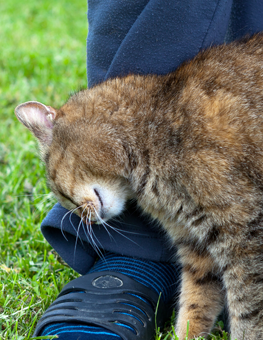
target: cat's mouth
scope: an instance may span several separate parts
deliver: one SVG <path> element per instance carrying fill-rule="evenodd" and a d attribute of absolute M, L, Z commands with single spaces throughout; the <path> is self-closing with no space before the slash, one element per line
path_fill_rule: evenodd
<path fill-rule="evenodd" d="M 80 188 L 77 192 L 74 197 L 74 202 L 71 198 L 70 200 L 75 206 L 74 212 L 80 217 L 83 223 L 87 225 L 96 224 L 104 224 L 113 217 L 119 215 L 122 211 L 125 206 L 126 199 L 116 190 L 114 191 L 96 184 L 94 185 L 89 185 L 88 187 Z"/>
<path fill-rule="evenodd" d="M 78 214 L 84 223 L 89 225 L 94 224 L 100 224 L 103 220 L 103 212 L 102 207 L 101 205 L 101 209 L 97 210 L 92 202 L 88 202 L 84 204 L 78 209 Z"/>
<path fill-rule="evenodd" d="M 89 195 L 92 197 L 87 199 L 82 200 L 82 203 L 79 204 L 67 197 L 68 200 L 75 204 L 76 208 L 74 212 L 77 214 L 86 225 L 96 224 L 100 224 L 104 222 L 103 219 L 105 215 L 104 210 L 104 203 L 98 189 L 94 187 L 93 191 L 93 195 Z M 65 195 L 59 194 L 63 197 L 65 197 Z"/>
<path fill-rule="evenodd" d="M 97 200 L 99 204 L 94 204 L 96 203 L 92 201 L 88 201 L 81 206 L 80 209 L 80 216 L 83 222 L 90 225 L 93 224 L 100 224 L 104 222 L 103 220 L 104 216 L 103 201 L 99 192 L 95 187 L 93 190 L 96 196 L 97 196 Z"/>
<path fill-rule="evenodd" d="M 95 193 L 98 198 L 99 201 L 101 205 L 101 208 L 103 208 L 103 201 L 97 189 L 95 188 L 93 189 Z"/>

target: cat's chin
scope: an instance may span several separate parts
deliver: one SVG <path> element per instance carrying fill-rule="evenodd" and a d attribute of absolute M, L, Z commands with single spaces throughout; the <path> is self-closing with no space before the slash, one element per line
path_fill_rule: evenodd
<path fill-rule="evenodd" d="M 105 188 L 98 185 L 88 187 L 84 187 L 80 190 L 78 190 L 78 195 L 75 195 L 71 198 L 60 195 L 62 194 L 57 195 L 58 198 L 62 206 L 63 206 L 67 209 L 81 218 L 82 222 L 88 225 L 95 224 L 101 224 L 105 223 L 109 220 L 121 214 L 125 207 L 127 199 L 126 191 L 110 190 Z"/>
<path fill-rule="evenodd" d="M 119 215 L 124 209 L 127 201 L 130 196 L 130 190 L 128 186 L 119 181 L 107 181 L 104 179 L 98 180 L 91 180 L 83 185 L 83 183 L 76 183 L 70 195 L 69 194 L 67 189 L 64 189 L 62 184 L 50 181 L 52 188 L 61 204 L 65 208 L 79 216 L 84 223 L 88 225 L 93 224 L 102 224 Z"/>
<path fill-rule="evenodd" d="M 87 208 L 81 209 L 81 208 L 73 210 L 75 214 L 79 216 L 84 224 L 89 225 L 98 225 L 106 223 L 111 219 L 119 215 L 123 210 L 125 206 L 125 201 L 122 201 L 122 203 L 119 199 L 118 202 L 116 202 L 109 207 L 105 207 L 105 209 L 102 205 L 98 212 L 98 210 L 90 205 L 90 209 L 87 214 L 87 211 L 86 213 Z"/>

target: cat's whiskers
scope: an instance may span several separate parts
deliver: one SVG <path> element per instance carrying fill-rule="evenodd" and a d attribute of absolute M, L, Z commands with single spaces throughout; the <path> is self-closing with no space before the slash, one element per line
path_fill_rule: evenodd
<path fill-rule="evenodd" d="M 66 213 L 64 215 L 61 221 L 60 226 L 61 232 L 65 240 L 68 241 L 68 240 L 65 234 L 64 233 L 63 228 L 63 224 L 64 220 L 68 214 L 70 214 L 70 218 L 69 218 L 71 225 L 76 232 L 76 229 L 73 224 L 71 218 L 72 214 L 81 207 L 77 207 L 75 208 L 74 208 L 70 210 Z"/>
<path fill-rule="evenodd" d="M 71 224 L 76 231 L 76 237 L 74 249 L 74 260 L 75 262 L 76 252 L 78 239 L 80 240 L 82 245 L 84 245 L 82 240 L 79 236 L 79 231 L 81 226 L 82 220 L 81 218 L 77 228 L 76 230 L 71 220 L 71 217 L 73 212 L 71 212 L 70 219 Z"/>
<path fill-rule="evenodd" d="M 125 220 L 120 218 L 120 216 L 111 218 L 111 221 L 119 223 L 120 221 L 122 225 L 124 225 L 134 227 L 134 224 L 129 223 L 125 222 Z M 131 234 L 136 235 L 142 235 L 142 233 L 129 231 L 130 230 L 122 230 L 123 233 Z M 121 229 L 114 227 L 119 230 Z"/>
<path fill-rule="evenodd" d="M 89 206 L 83 205 L 85 206 L 81 206 L 84 208 L 82 214 L 81 218 L 83 230 L 85 234 L 87 239 L 90 243 L 94 250 L 100 258 L 104 258 L 103 254 L 98 244 L 103 248 L 96 236 L 92 228 L 91 221 L 91 216 L 92 212 L 90 204 Z M 82 217 L 86 209 L 87 210 L 87 214 L 86 212 L 85 217 Z M 96 237 L 96 241 L 95 240 Z"/>
<path fill-rule="evenodd" d="M 104 223 L 105 223 L 101 218 L 97 212 L 95 208 L 94 211 L 96 215 L 99 220 L 100 223 L 98 224 L 102 224 L 104 228 L 108 234 L 111 240 L 115 241 L 116 242 L 114 238 L 111 234 L 107 228 L 105 228 Z"/>
<path fill-rule="evenodd" d="M 83 231 L 87 239 L 90 243 L 92 247 L 100 258 L 104 259 L 104 256 L 100 248 L 100 247 L 103 248 L 101 244 L 93 231 L 91 218 L 92 210 L 92 208 L 94 212 L 94 207 L 90 205 L 85 204 L 72 209 L 65 213 L 61 221 L 60 226 L 61 232 L 63 236 L 66 241 L 69 241 L 65 234 L 63 230 L 63 223 L 66 217 L 69 215 L 69 221 L 72 227 L 75 231 L 76 233 L 76 237 L 74 249 L 74 258 L 75 258 L 78 240 L 84 245 L 81 237 L 79 237 L 80 233 L 80 229 L 82 225 Z M 72 220 L 72 214 L 79 209 L 83 210 L 82 211 L 80 217 L 80 221 L 76 229 L 75 225 Z M 109 235 L 112 237 L 110 234 Z"/>
<path fill-rule="evenodd" d="M 89 229 L 88 225 L 84 220 L 84 216 L 83 218 L 84 210 L 81 215 L 81 220 L 80 222 L 82 226 L 83 231 L 88 241 L 90 241 L 89 233 Z M 91 244 L 93 248 L 94 248 L 92 244 Z"/>
<path fill-rule="evenodd" d="M 94 206 L 94 211 L 96 215 L 100 222 L 108 233 L 109 233 L 108 229 L 106 228 L 108 227 L 110 228 L 117 233 L 125 238 L 138 246 L 139 246 L 136 242 L 131 239 L 123 234 L 120 230 L 120 229 L 117 228 L 110 225 L 101 218 L 95 208 Z M 115 238 L 111 235 L 111 236 L 113 239 Z"/>
<path fill-rule="evenodd" d="M 92 227 L 91 223 L 89 223 L 90 230 L 91 232 L 91 236 L 93 233 L 94 237 L 93 239 L 94 241 L 94 246 L 95 244 L 99 252 L 99 254 L 97 253 L 101 259 L 105 260 L 104 256 L 101 250 L 101 247 L 103 250 L 103 246 L 102 245 L 96 236 L 96 235 Z M 89 222 L 91 219 L 91 210 L 89 216 Z M 98 243 L 100 246 L 100 248 L 97 244 Z M 95 238 L 96 240 L 95 242 Z M 96 241 L 97 241 L 97 242 L 96 244 Z"/>
<path fill-rule="evenodd" d="M 86 224 L 86 220 L 88 216 L 88 213 L 91 217 L 92 211 L 94 211 L 94 206 L 92 202 L 87 202 L 81 205 L 81 209 L 84 211 L 87 211 L 87 215 L 86 213 L 84 217 L 84 221 Z M 92 223 L 91 218 L 90 217 L 89 222 L 91 225 Z"/>
<path fill-rule="evenodd" d="M 64 220 L 68 214 L 69 214 L 73 211 L 71 210 L 68 211 L 68 212 L 64 214 L 63 218 L 61 219 L 60 226 L 61 232 L 65 240 L 68 241 L 68 240 L 64 233 L 63 228 L 63 224 Z"/>

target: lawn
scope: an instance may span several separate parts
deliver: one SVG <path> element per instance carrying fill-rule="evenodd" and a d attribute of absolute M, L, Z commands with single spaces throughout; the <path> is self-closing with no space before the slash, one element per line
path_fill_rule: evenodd
<path fill-rule="evenodd" d="M 39 230 L 40 222 L 55 202 L 45 183 L 45 173 L 43 165 L 39 160 L 35 141 L 23 126 L 15 118 L 14 109 L 19 103 L 30 100 L 37 100 L 58 108 L 68 97 L 69 93 L 87 85 L 86 76 L 86 37 L 87 33 L 86 0 L 50 2 L 50 0 L 18 2 L 14 0 L 0 3 L 1 20 L 0 37 L 1 44 L 0 61 L 0 181 L 1 188 L 0 197 L 0 334 L 1 340 L 22 339 L 30 339 L 36 321 L 58 293 L 62 286 L 77 274 L 60 263 L 56 255 L 44 240 Z"/>
<path fill-rule="evenodd" d="M 15 0 L 9 0 L 0 4 L 1 19 L 0 38 L 1 43 L 0 60 L 0 181 L 1 188 L 0 200 L 0 340 L 30 339 L 37 321 L 65 284 L 76 276 L 75 272 L 61 263 L 56 254 L 42 237 L 39 228 L 41 222 L 55 201 L 45 183 L 45 173 L 43 165 L 39 160 L 36 143 L 31 135 L 17 120 L 14 114 L 14 108 L 20 103 L 34 99 L 57 108 L 67 100 L 69 94 L 87 85 L 86 76 L 86 38 L 87 32 L 86 1 L 82 0 L 52 2 L 48 0 L 19 2 Z M 161 338 L 168 338 L 167 334 Z"/>

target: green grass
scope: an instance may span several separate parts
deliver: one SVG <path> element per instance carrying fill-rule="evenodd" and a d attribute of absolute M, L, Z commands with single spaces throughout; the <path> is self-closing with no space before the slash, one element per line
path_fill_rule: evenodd
<path fill-rule="evenodd" d="M 33 138 L 17 120 L 14 114 L 14 108 L 20 103 L 31 100 L 36 100 L 58 108 L 68 97 L 69 93 L 86 86 L 86 38 L 87 32 L 86 9 L 86 0 L 65 1 L 67 0 L 53 1 L 48 0 L 19 2 L 15 0 L 9 0 L 0 3 L 1 22 L 0 35 L 1 46 L 0 55 L 0 205 L 0 334 L 1 340 L 30 339 L 37 321 L 65 284 L 76 276 L 75 272 L 61 264 L 58 257 L 43 238 L 39 230 L 40 223 L 55 202 L 46 185 L 44 168 L 38 157 L 36 144 Z M 157 335 L 156 339 L 169 339 L 168 329 L 163 335 Z"/>
<path fill-rule="evenodd" d="M 19 2 L 15 0 L 0 3 L 1 22 L 0 35 L 1 46 L 0 58 L 0 206 L 0 338 L 4 340 L 19 339 L 30 339 L 36 322 L 64 285 L 77 274 L 60 263 L 56 255 L 44 240 L 39 230 L 40 222 L 55 202 L 45 184 L 45 174 L 43 165 L 39 160 L 35 140 L 15 118 L 14 109 L 19 103 L 30 100 L 37 100 L 57 108 L 67 99 L 70 92 L 86 86 L 86 49 L 85 44 L 87 32 L 86 7 L 86 0 L 52 2 L 47 0 Z"/>

